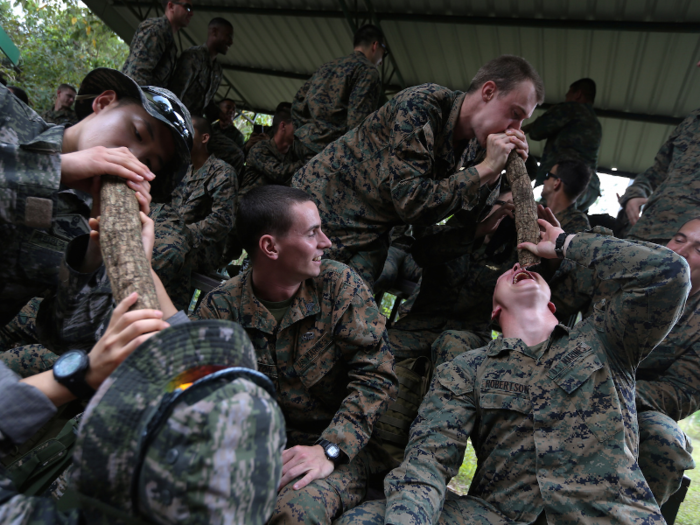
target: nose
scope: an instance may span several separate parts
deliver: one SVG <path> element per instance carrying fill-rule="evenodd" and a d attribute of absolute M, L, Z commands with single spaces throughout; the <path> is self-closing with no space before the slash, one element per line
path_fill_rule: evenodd
<path fill-rule="evenodd" d="M 519 271 L 521 268 L 519 263 L 515 263 L 512 270 L 515 272 Z"/>
<path fill-rule="evenodd" d="M 332 247 L 332 243 L 322 230 L 320 232 L 321 235 L 319 241 L 319 247 L 323 249 Z"/>

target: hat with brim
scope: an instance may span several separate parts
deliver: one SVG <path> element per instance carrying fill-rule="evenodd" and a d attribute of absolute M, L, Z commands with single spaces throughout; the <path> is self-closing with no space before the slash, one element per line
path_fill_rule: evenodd
<path fill-rule="evenodd" d="M 92 105 L 93 99 L 109 89 L 115 91 L 119 99 L 128 98 L 136 100 L 153 117 L 168 126 L 174 139 L 174 158 L 169 170 L 172 174 L 162 174 L 153 181 L 151 191 L 154 196 L 163 193 L 168 197 L 183 177 L 190 163 L 190 154 L 193 142 L 194 132 L 189 111 L 173 93 L 166 89 L 154 86 L 139 87 L 135 81 L 120 71 L 108 68 L 95 68 L 85 77 L 80 86 L 76 97 L 75 108 L 77 116 L 81 120 L 93 112 Z"/>
<path fill-rule="evenodd" d="M 103 383 L 87 407 L 80 425 L 74 456 L 74 489 L 83 501 L 104 502 L 128 516 L 137 516 L 146 507 L 146 515 L 159 514 L 158 522 L 169 522 L 168 501 L 153 503 L 152 494 L 159 484 L 167 484 L 171 493 L 179 486 L 182 494 L 171 510 L 173 516 L 178 516 L 193 484 L 177 485 L 172 478 L 185 462 L 187 472 L 179 472 L 182 476 L 201 481 L 200 492 L 210 497 L 212 484 L 222 483 L 235 491 L 235 483 L 222 482 L 221 476 L 236 474 L 238 458 L 243 462 L 244 450 L 264 445 L 264 456 L 259 454 L 257 467 L 273 478 L 271 495 L 265 492 L 261 494 L 266 512 L 272 508 L 281 469 L 281 452 L 285 442 L 284 419 L 272 395 L 274 389 L 268 378 L 257 371 L 255 351 L 244 329 L 236 323 L 218 320 L 204 320 L 174 326 L 156 334 L 134 351 Z M 215 388 L 197 388 L 198 384 L 212 385 L 211 377 L 225 381 Z M 215 473 L 216 454 L 223 454 L 223 463 Z M 198 515 L 214 512 L 204 502 Z M 138 490 L 142 468 L 146 485 Z M 212 440 L 220 442 L 218 451 L 211 448 Z M 240 468 L 250 470 L 249 462 Z M 221 439 L 233 435 L 236 439 Z"/>

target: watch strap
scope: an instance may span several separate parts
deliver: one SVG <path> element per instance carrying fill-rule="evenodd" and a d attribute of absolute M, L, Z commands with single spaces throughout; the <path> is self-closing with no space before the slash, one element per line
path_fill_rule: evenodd
<path fill-rule="evenodd" d="M 70 353 L 79 353 L 83 355 L 86 362 L 87 363 L 85 367 L 77 370 L 69 376 L 63 377 L 59 377 L 56 373 L 54 364 L 54 378 L 57 382 L 65 387 L 75 396 L 79 399 L 88 400 L 95 394 L 95 390 L 86 382 L 85 377 L 86 374 L 89 369 L 89 360 L 86 353 L 81 350 L 72 350 L 63 355 L 67 355 Z"/>
<path fill-rule="evenodd" d="M 324 450 L 326 457 L 336 465 L 337 465 L 341 462 L 342 452 L 337 444 L 329 442 L 330 441 L 320 438 L 314 443 L 321 446 Z M 335 458 L 328 454 L 328 448 L 332 446 L 338 448 L 338 454 Z"/>
<path fill-rule="evenodd" d="M 555 252 L 556 256 L 560 259 L 564 259 L 564 246 L 568 235 L 566 232 L 562 232 L 557 238 L 555 244 Z"/>

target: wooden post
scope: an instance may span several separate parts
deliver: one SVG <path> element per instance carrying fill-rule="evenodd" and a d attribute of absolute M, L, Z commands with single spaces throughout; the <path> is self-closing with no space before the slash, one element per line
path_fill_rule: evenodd
<path fill-rule="evenodd" d="M 512 190 L 515 209 L 514 211 L 518 243 L 527 242 L 538 244 L 540 240 L 540 230 L 537 220 L 537 209 L 531 184 L 524 162 L 514 149 L 509 155 L 506 165 L 506 176 Z M 540 263 L 540 258 L 527 250 L 518 249 L 518 257 L 520 266 L 524 268 L 535 265 Z"/>
<path fill-rule="evenodd" d="M 160 309 L 151 273 L 151 268 L 144 251 L 141 234 L 141 222 L 139 216 L 139 204 L 133 192 L 121 177 L 103 176 L 101 191 L 100 243 L 104 262 L 111 285 L 115 301 L 119 302 L 134 291 L 138 292 L 139 298 L 131 309 Z"/>

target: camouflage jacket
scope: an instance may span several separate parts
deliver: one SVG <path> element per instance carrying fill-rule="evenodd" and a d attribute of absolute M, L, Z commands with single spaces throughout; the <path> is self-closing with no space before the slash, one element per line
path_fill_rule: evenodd
<path fill-rule="evenodd" d="M 182 53 L 178 60 L 173 74 L 170 79 L 168 87 L 182 102 L 193 115 L 202 116 L 204 110 L 213 99 L 222 79 L 222 66 L 216 59 L 212 60 L 206 45 L 192 46 Z"/>
<path fill-rule="evenodd" d="M 629 231 L 627 236 L 665 245 L 684 223 L 697 216 L 700 203 L 700 110 L 696 110 L 689 115 L 672 133 L 657 154 L 653 165 L 643 173 L 636 177 L 621 199 L 623 208 L 629 199 L 637 197 L 644 197 L 649 199 L 638 222 Z"/>
<path fill-rule="evenodd" d="M 219 120 L 211 125 L 212 134 L 221 134 L 227 137 L 233 141 L 239 148 L 243 149 L 245 142 L 245 138 L 243 134 L 234 124 L 230 124 L 230 125 L 224 128 L 221 125 Z"/>
<path fill-rule="evenodd" d="M 260 141 L 251 148 L 247 157 L 245 173 L 241 185 L 241 194 L 245 194 L 255 187 L 267 184 L 276 184 L 289 185 L 294 174 L 305 164 L 295 155 L 294 148 L 290 147 L 286 154 L 282 154 L 278 149 L 274 138 Z"/>
<path fill-rule="evenodd" d="M 218 126 L 212 125 L 212 133 L 207 144 L 208 151 L 234 168 L 237 175 L 243 173 L 244 165 L 246 159 L 244 151 L 229 134 L 222 131 L 217 130 Z"/>
<path fill-rule="evenodd" d="M 326 253 L 329 258 L 346 262 L 357 252 L 369 250 L 379 241 L 387 239 L 392 227 L 403 224 L 433 225 L 460 209 L 471 210 L 484 203 L 480 202 L 480 181 L 477 169 L 470 167 L 476 163 L 476 140 L 462 144 L 456 149 L 453 144 L 453 132 L 465 94 L 433 84 L 423 84 L 403 91 L 308 163 L 295 174 L 291 184 L 308 192 L 318 206 L 324 230 L 334 244 Z M 500 191 L 498 184 L 486 202 L 492 203 Z"/>
<path fill-rule="evenodd" d="M 326 146 L 360 124 L 368 115 L 377 109 L 381 83 L 379 71 L 361 52 L 356 51 L 351 54 L 322 65 L 297 93 L 292 103 L 292 115 L 295 126 L 295 137 L 304 145 L 317 153 L 321 152 Z"/>
<path fill-rule="evenodd" d="M 467 499 L 462 500 L 468 513 L 480 514 L 497 511 L 517 524 L 532 523 L 545 509 L 548 523 L 561 524 L 665 523 L 635 459 L 638 454 L 638 434 L 634 401 L 635 369 L 668 332 L 680 315 L 689 286 L 688 263 L 669 250 L 586 233 L 575 236 L 567 250 L 566 258 L 594 268 L 601 278 L 616 280 L 622 288 L 590 318 L 570 330 L 559 324 L 544 344 L 529 348 L 518 338 L 497 339 L 484 348 L 467 352 L 439 367 L 414 423 L 403 463 L 385 478 L 387 501 L 386 523 L 437 523 L 449 479 L 456 474 L 462 462 L 467 440 L 470 436 L 479 460 Z"/>
<path fill-rule="evenodd" d="M 148 18 L 139 25 L 132 39 L 129 55 L 122 68 L 122 72 L 126 74 L 136 81 L 140 86 L 151 85 L 166 88 L 176 66 L 178 51 L 174 38 L 172 27 L 168 19 L 164 16 L 156 18 Z"/>
<path fill-rule="evenodd" d="M 351 461 L 367 444 L 375 422 L 396 394 L 397 379 L 393 371 L 393 359 L 386 337 L 385 320 L 364 283 L 350 268 L 334 261 L 323 260 L 320 275 L 303 282 L 288 312 L 278 325 L 272 315 L 254 295 L 250 270 L 245 271 L 208 294 L 195 314 L 198 319 L 216 318 L 235 321 L 245 328 L 256 350 L 259 370 L 267 375 L 275 385 L 288 430 L 299 430 L 337 444 Z"/>
<path fill-rule="evenodd" d="M 235 171 L 226 163 L 211 154 L 201 168 L 196 171 L 190 166 L 185 177 L 173 193 L 171 205 L 176 208 L 193 234 L 193 243 L 192 250 L 222 243 L 234 225 L 235 215 L 235 202 L 238 192 L 238 182 Z"/>
<path fill-rule="evenodd" d="M 537 185 L 543 184 L 545 173 L 550 171 L 552 167 L 562 160 L 573 160 L 582 162 L 595 171 L 597 167 L 598 154 L 602 137 L 602 127 L 594 112 L 592 105 L 575 102 L 564 102 L 553 106 L 531 124 L 528 133 L 530 138 L 534 140 L 547 140 L 537 172 Z"/>
<path fill-rule="evenodd" d="M 66 125 L 66 127 L 76 124 L 79 120 L 75 112 L 72 108 L 65 108 L 58 110 L 52 108 L 43 113 L 42 116 L 45 122 L 60 125 Z"/>
<path fill-rule="evenodd" d="M 578 209 L 577 210 L 575 203 L 556 215 L 557 220 L 559 221 L 563 230 L 568 233 L 577 233 L 586 231 L 590 229 L 590 224 L 587 215 Z"/>

